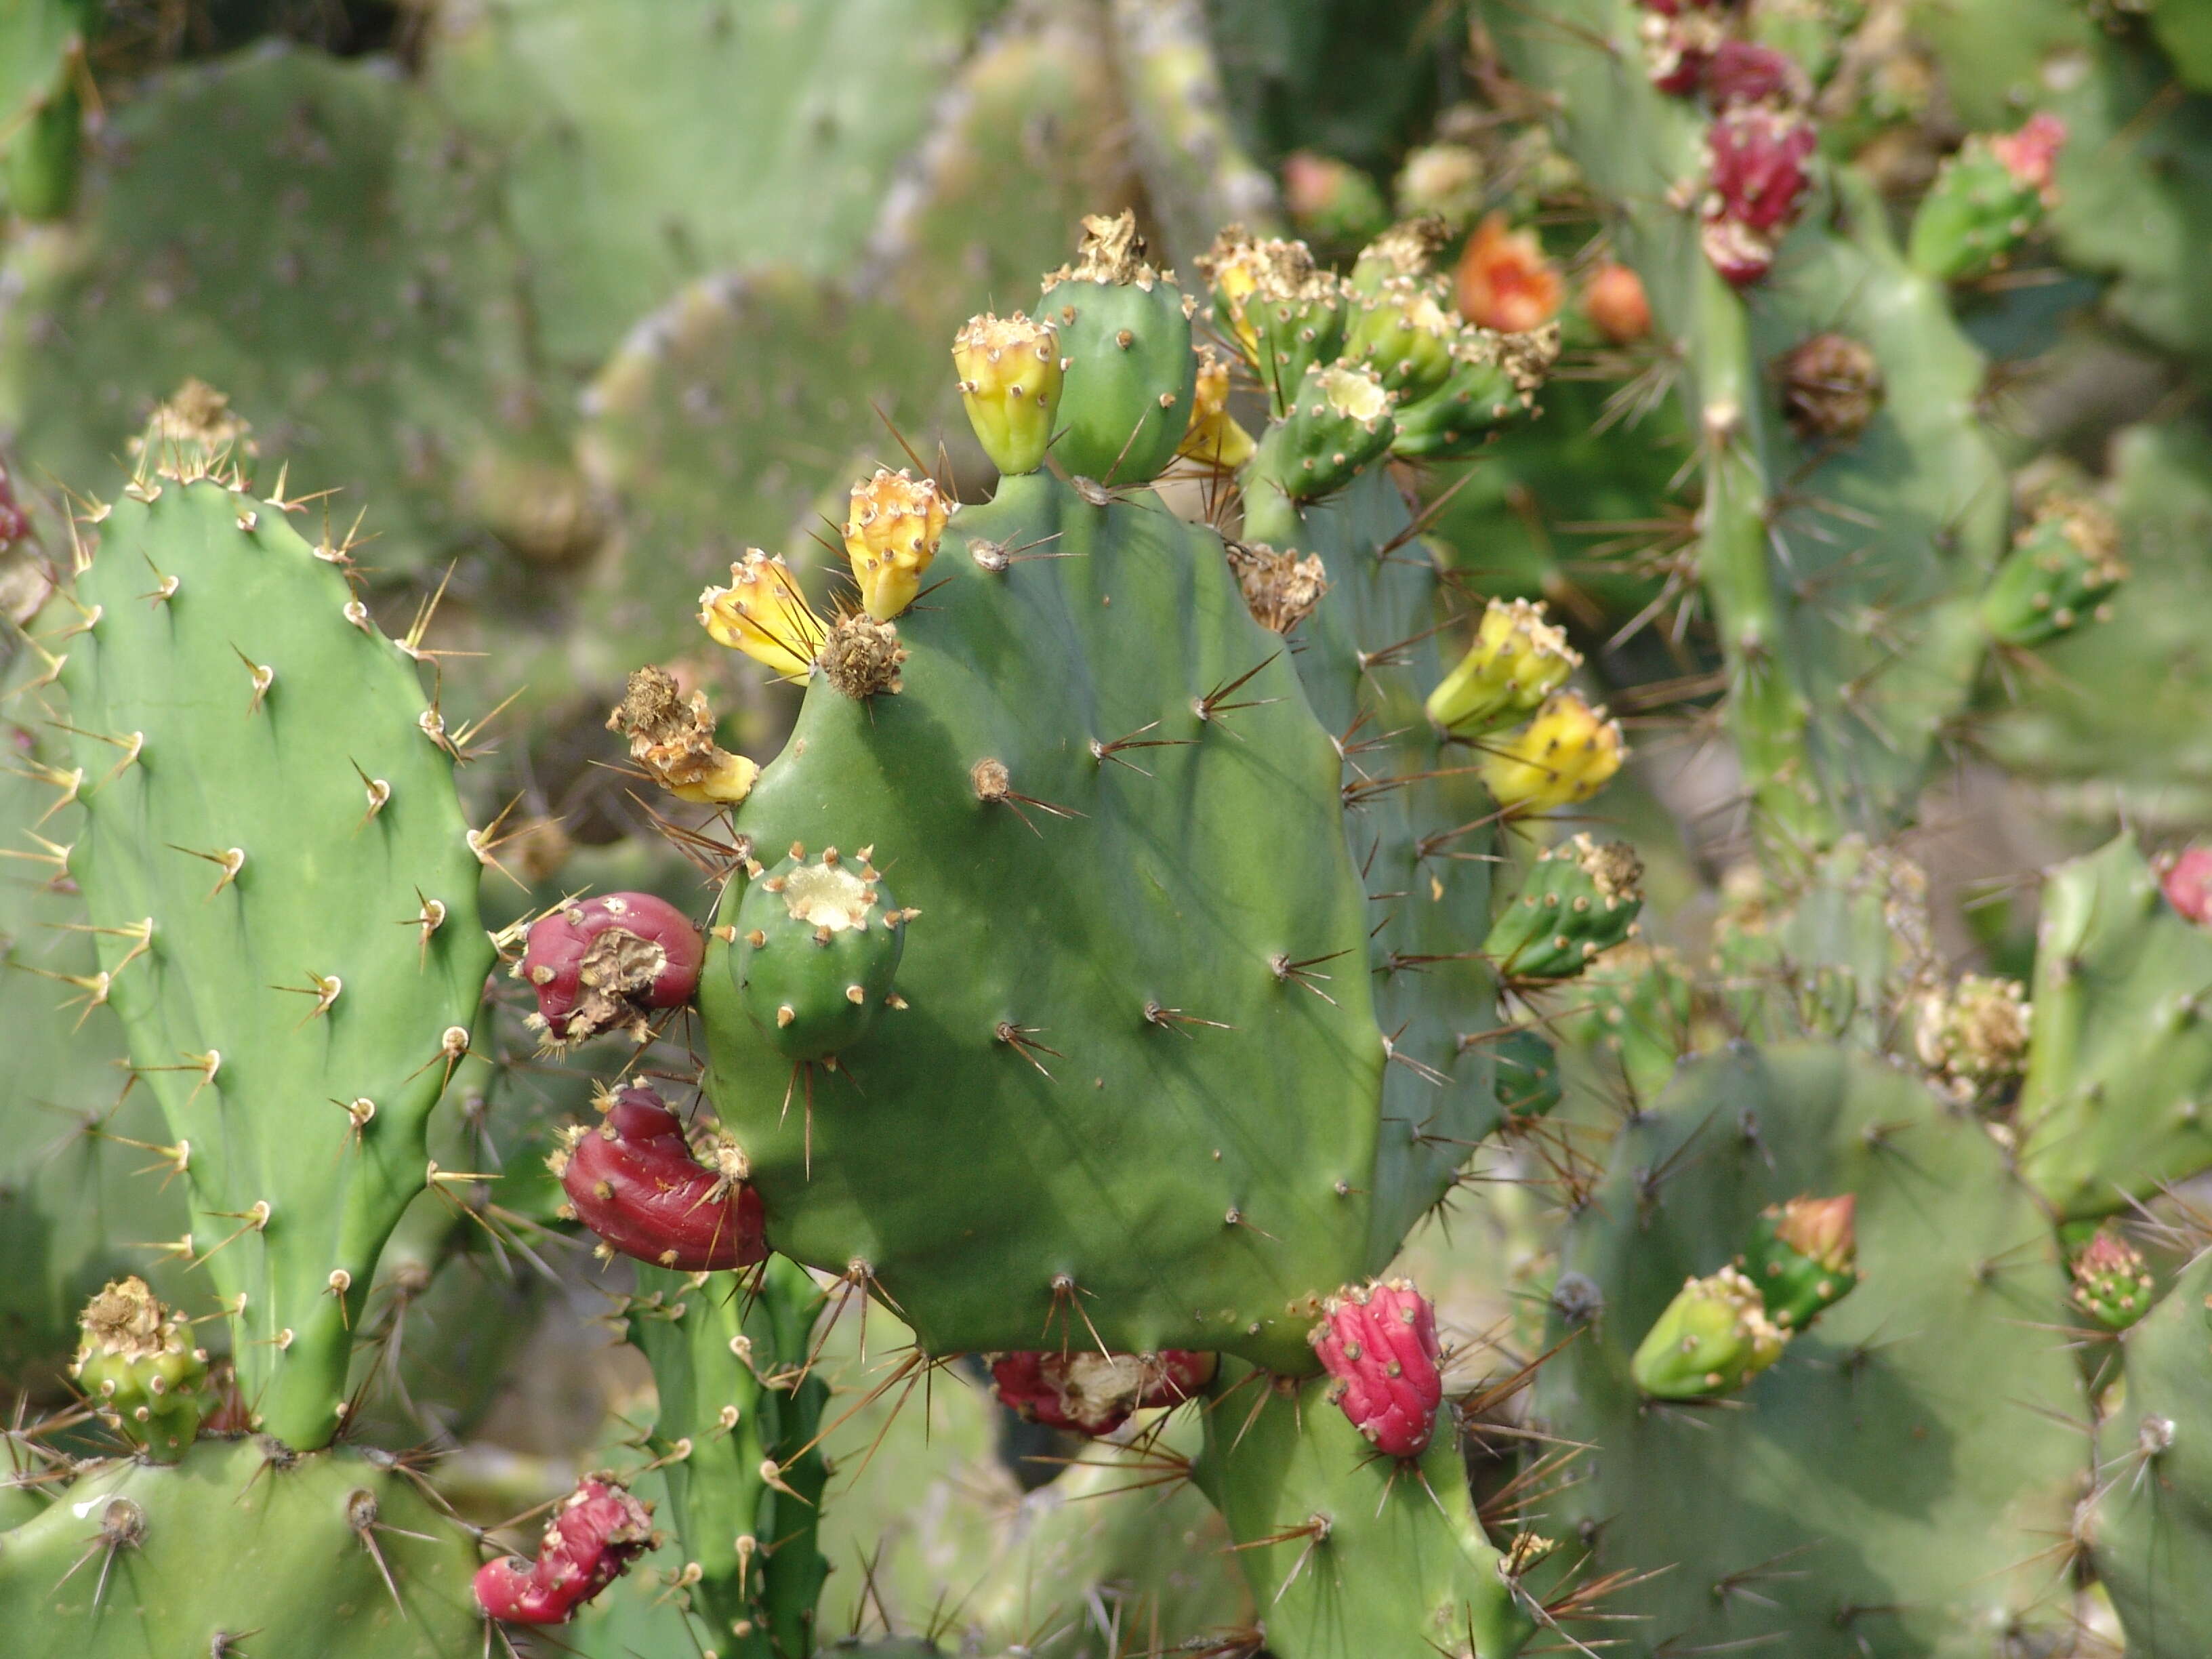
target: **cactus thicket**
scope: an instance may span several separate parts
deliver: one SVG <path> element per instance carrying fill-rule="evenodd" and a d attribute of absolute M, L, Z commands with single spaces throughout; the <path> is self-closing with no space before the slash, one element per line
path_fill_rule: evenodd
<path fill-rule="evenodd" d="M 30 1656 L 950 1659 L 956 1654 L 1493 1659 L 1546 1651 L 2185 1659 L 2211 1644 L 2212 780 L 2199 650 L 2212 477 L 2188 250 L 2212 222 L 2212 52 L 2185 5 L 1738 0 L 835 2 L 599 0 L 223 9 L 220 21 L 49 0 L 0 25 L 0 609 L 4 609 L 0 1160 L 0 1644 Z"/>

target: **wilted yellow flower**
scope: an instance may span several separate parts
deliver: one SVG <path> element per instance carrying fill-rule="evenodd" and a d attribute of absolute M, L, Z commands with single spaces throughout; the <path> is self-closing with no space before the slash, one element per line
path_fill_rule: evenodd
<path fill-rule="evenodd" d="M 1449 732 L 1477 736 L 1510 723 L 1537 709 L 1583 660 L 1568 643 L 1564 630 L 1547 623 L 1541 602 L 1492 599 L 1488 603 L 1474 642 L 1464 658 L 1430 695 L 1425 706 L 1431 719 Z"/>
<path fill-rule="evenodd" d="M 904 468 L 896 473 L 879 467 L 872 478 L 853 486 L 843 538 L 866 613 L 882 622 L 895 618 L 910 605 L 937 551 L 945 526 L 956 507 L 945 500 L 933 479 L 915 480 Z"/>
<path fill-rule="evenodd" d="M 746 799 L 760 769 L 751 760 L 719 747 L 704 694 L 695 691 L 686 699 L 672 674 L 649 665 L 631 673 L 625 698 L 611 713 L 606 726 L 629 738 L 630 757 L 656 781 L 682 799 L 704 804 L 734 804 Z"/>
<path fill-rule="evenodd" d="M 1236 471 L 1249 459 L 1255 447 L 1254 439 L 1227 411 L 1231 372 L 1229 358 L 1211 345 L 1201 343 L 1196 349 L 1200 358 L 1191 418 L 1177 453 L 1182 456 L 1221 471 Z"/>
<path fill-rule="evenodd" d="M 750 548 L 741 562 L 732 565 L 730 586 L 703 590 L 701 598 L 700 620 L 717 643 L 742 651 L 787 678 L 805 678 L 826 630 L 810 607 L 783 560 Z"/>
<path fill-rule="evenodd" d="M 1551 696 L 1528 726 L 1502 741 L 1482 762 L 1483 781 L 1505 811 L 1511 817 L 1543 811 L 1585 800 L 1617 772 L 1627 751 L 1619 726 L 1571 690 Z"/>
<path fill-rule="evenodd" d="M 1029 319 L 1018 312 L 1006 320 L 989 313 L 970 319 L 957 334 L 952 351 L 965 410 L 980 443 L 1002 475 L 1034 471 L 1044 459 L 1064 380 L 1056 332 L 1048 322 Z"/>

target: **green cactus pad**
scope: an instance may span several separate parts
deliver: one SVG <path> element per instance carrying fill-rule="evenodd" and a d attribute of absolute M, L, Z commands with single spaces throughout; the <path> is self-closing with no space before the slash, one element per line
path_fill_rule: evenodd
<path fill-rule="evenodd" d="M 2127 1200 L 2212 1166 L 2212 1010 L 2199 1006 L 2212 982 L 2212 935 L 2172 912 L 2160 896 L 2157 877 L 2124 834 L 2094 854 L 2058 867 L 2045 885 L 2031 1003 L 2033 1008 L 2026 1079 L 2018 1106 L 2020 1167 L 2024 1176 L 2069 1218 L 2094 1217 L 2120 1209 Z"/>
<path fill-rule="evenodd" d="M 1172 462 L 1190 419 L 1196 371 L 1186 297 L 1169 273 L 1148 264 L 1131 215 L 1087 219 L 1085 238 L 1076 263 L 1047 277 L 1038 313 L 1056 328 L 1066 366 L 1060 425 L 1051 454 L 1070 474 L 1110 486 L 1148 483 Z"/>
<path fill-rule="evenodd" d="M 1492 1046 L 1498 1099 L 1508 1121 L 1544 1117 L 1560 1103 L 1564 1092 L 1558 1055 L 1552 1044 L 1533 1030 L 1522 1027 L 1508 1033 Z"/>
<path fill-rule="evenodd" d="M 2212 1291 L 2212 1259 L 2203 1259 L 2182 1275 L 2148 1317 L 2123 1338 L 2124 1388 L 2118 1410 L 2098 1427 L 2098 1486 L 2082 1528 L 2098 1574 L 2119 1615 L 2131 1659 L 2189 1659 L 2212 1650 L 2212 1606 L 2204 1588 L 2212 1579 L 2212 1319 L 2206 1311 Z"/>
<path fill-rule="evenodd" d="M 874 1024 L 890 994 L 904 941 L 904 918 L 872 867 L 822 856 L 809 863 L 795 848 L 792 854 L 745 885 L 733 916 L 738 938 L 728 958 L 741 1003 L 760 1034 L 777 1051 L 796 1060 L 822 1060 L 860 1039 Z"/>
<path fill-rule="evenodd" d="M 1206 1441 L 1194 1476 L 1225 1516 L 1263 1620 L 1268 1650 L 1283 1659 L 1501 1659 L 1517 1652 L 1534 1628 L 1474 1512 L 1455 1436 L 1439 1433 L 1416 1464 L 1379 1456 L 1333 1401 L 1326 1378 L 1297 1384 L 1229 1362 L 1206 1407 Z"/>
<path fill-rule="evenodd" d="M 345 489 L 328 508 L 341 529 L 373 501 L 380 570 L 425 564 L 476 523 L 520 536 L 539 491 L 508 489 L 505 463 L 525 459 L 567 477 L 526 341 L 517 257 L 501 228 L 483 158 L 454 135 L 411 83 L 367 61 L 341 64 L 306 50 L 250 53 L 157 75 L 114 109 L 72 234 L 11 246 L 9 276 L 23 286 L 0 331 L 0 416 L 17 434 L 22 469 L 82 484 L 101 477 L 139 420 L 190 374 L 211 381 L 270 419 L 261 435 L 289 462 L 289 490 Z"/>
<path fill-rule="evenodd" d="M 1731 1052 L 1687 1066 L 1657 1106 L 1629 1122 L 1616 1139 L 1607 1176 L 1572 1218 L 1563 1243 L 1551 1340 L 1577 1335 L 1539 1374 L 1533 1408 L 1539 1428 L 1594 1449 L 1547 1513 L 1546 1530 L 1593 1542 L 1592 1573 L 1653 1572 L 1605 1603 L 1623 1653 L 1647 1656 L 1718 1644 L 1763 1643 L 1808 1659 L 1862 1659 L 1866 1651 L 1983 1656 L 1997 1632 L 2068 1628 L 2069 1603 L 2041 1553 L 2067 1529 L 2083 1465 L 2084 1394 L 2070 1357 L 2048 1330 L 2066 1289 L 2054 1242 L 2036 1200 L 1977 1122 L 1949 1111 L 1911 1077 L 1838 1047 L 1801 1045 Z M 1724 1404 L 1654 1407 L 1633 1387 L 1628 1355 L 1690 1275 L 1712 1273 L 1737 1254 L 1762 1208 L 1807 1192 L 1856 1194 L 1859 1286 L 1790 1342 L 1782 1358 Z"/>
<path fill-rule="evenodd" d="M 1981 278 L 2007 264 L 2043 219 L 2044 206 L 2036 188 L 2019 183 L 1989 149 L 1986 140 L 1976 136 L 1944 163 L 1913 217 L 1907 245 L 1907 259 L 1920 274 L 1950 283 Z"/>
<path fill-rule="evenodd" d="M 258 1421 L 290 1445 L 324 1444 L 342 1417 L 346 1367 L 380 1245 L 426 1177 L 425 1121 L 466 1045 L 493 953 L 476 917 L 480 866 L 454 792 L 451 741 L 422 695 L 416 662 L 376 629 L 335 562 L 299 536 L 285 511 L 233 483 L 228 453 L 190 435 L 155 435 L 139 478 L 84 532 L 98 550 L 76 581 L 72 616 L 84 622 L 61 670 L 88 812 L 70 865 L 86 895 L 110 1002 L 122 1017 L 139 1075 L 160 1100 L 173 1139 L 190 1142 L 191 1246 L 233 1315 L 239 1377 Z"/>
<path fill-rule="evenodd" d="M 485 1628 L 470 1590 L 478 1557 L 475 1543 L 385 1455 L 346 1450 L 272 1458 L 257 1440 L 205 1439 L 174 1467 L 124 1462 L 100 1465 L 68 1488 L 43 1514 L 0 1535 L 0 1627 L 8 1631 L 11 1659 L 154 1659 L 231 1652 L 330 1656 L 331 1659 L 479 1659 Z"/>
<path fill-rule="evenodd" d="M 504 214 L 532 260 L 532 300 L 547 350 L 559 362 L 586 370 L 612 349 L 633 320 L 664 303 L 686 280 L 734 266 L 793 259 L 819 278 L 847 268 L 866 240 L 893 171 L 920 138 L 966 46 L 973 0 L 817 0 L 796 7 L 732 7 L 718 0 L 667 0 L 637 7 L 580 0 L 526 0 L 440 15 L 432 25 L 431 86 L 471 137 L 501 156 Z"/>
<path fill-rule="evenodd" d="M 811 1651 L 816 1603 L 827 1568 L 814 1544 L 827 1467 L 814 1441 L 827 1389 L 820 1377 L 806 1377 L 807 1333 L 821 1298 L 805 1271 L 784 1258 L 772 1258 L 757 1294 L 738 1276 L 718 1273 L 688 1275 L 641 1265 L 628 1314 L 629 1334 L 653 1366 L 659 1403 L 647 1449 L 667 1461 L 661 1474 L 684 1561 L 701 1569 L 688 1605 L 736 1659 Z"/>
<path fill-rule="evenodd" d="M 1425 717 L 1422 700 L 1441 677 L 1437 641 L 1443 599 L 1437 568 L 1414 540 L 1404 502 L 1384 469 L 1372 469 L 1337 495 L 1303 507 L 1265 488 L 1246 495 L 1246 537 L 1322 560 L 1329 588 L 1316 611 L 1298 626 L 1296 666 L 1314 713 L 1340 745 L 1344 823 L 1368 896 L 1366 948 L 1376 1018 L 1389 1041 L 1374 1182 L 1375 1215 L 1363 1272 L 1381 1273 L 1413 1224 L 1450 1191 L 1456 1170 L 1500 1120 L 1483 1033 L 1492 1026 L 1497 979 L 1474 946 L 1488 925 L 1495 805 L 1478 780 L 1474 754 L 1447 741 Z M 1320 989 L 1342 998 L 1358 957 L 1314 965 Z"/>
<path fill-rule="evenodd" d="M 1144 502 L 1097 507 L 1043 473 L 1003 480 L 994 501 L 965 509 L 945 534 L 923 602 L 899 621 L 904 690 L 859 703 L 816 683 L 784 755 L 768 766 L 735 822 L 757 848 L 865 846 L 920 915 L 898 971 L 907 1009 L 886 1011 L 831 1072 L 800 1069 L 763 1039 L 740 1005 L 722 943 L 711 944 L 701 993 L 717 1109 L 747 1152 L 776 1247 L 830 1272 L 869 1272 L 929 1352 L 1026 1349 L 1097 1336 L 1115 1350 L 1232 1347 L 1305 1367 L 1304 1303 L 1354 1276 L 1367 1236 L 1383 1050 L 1358 963 L 1367 925 L 1340 819 L 1337 754 L 1308 709 L 1278 640 L 1252 622 L 1218 541 Z M 1048 545 L 1056 556 L 986 568 L 969 550 Z M 732 923 L 745 894 L 743 882 L 726 890 L 720 919 Z M 1325 962 L 1327 997 L 1299 979 Z"/>

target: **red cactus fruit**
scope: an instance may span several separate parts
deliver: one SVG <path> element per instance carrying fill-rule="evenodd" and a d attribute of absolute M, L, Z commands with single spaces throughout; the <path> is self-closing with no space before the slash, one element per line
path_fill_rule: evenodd
<path fill-rule="evenodd" d="M 1653 321 L 1646 292 L 1637 273 L 1628 265 L 1608 261 L 1595 267 L 1584 283 L 1582 296 L 1583 309 L 1591 322 L 1609 342 L 1617 345 L 1627 345 L 1648 336 Z"/>
<path fill-rule="evenodd" d="M 705 946 L 698 928 L 675 907 L 651 895 L 625 891 L 565 904 L 540 919 L 529 928 L 525 954 L 515 972 L 536 994 L 539 1009 L 530 1023 L 556 1043 L 573 1043 L 611 1030 L 625 1030 L 639 1042 L 646 1036 L 649 1012 L 687 1003 L 696 991 Z"/>
<path fill-rule="evenodd" d="M 633 1558 L 654 1547 L 650 1510 L 618 1484 L 587 1476 L 562 1503 L 543 1537 L 534 1563 L 510 1556 L 485 1563 L 474 1577 L 474 1593 L 480 1606 L 490 1618 L 509 1622 L 541 1625 L 564 1623 L 576 1609 L 622 1575 Z"/>
<path fill-rule="evenodd" d="M 1101 1354 L 1095 1352 L 1001 1353 L 992 1357 L 991 1368 L 1000 1401 L 1028 1420 L 1091 1436 L 1103 1436 L 1121 1425 L 1137 1409 L 1173 1407 L 1194 1395 L 1211 1381 L 1218 1361 L 1212 1352 L 1170 1350 L 1139 1354 Z"/>
<path fill-rule="evenodd" d="M 1762 105 L 1734 107 L 1716 119 L 1707 134 L 1707 193 L 1702 210 L 1702 239 L 1705 252 L 1725 279 L 1739 288 L 1764 276 L 1771 265 L 1777 244 L 1800 212 L 1811 180 L 1807 166 L 1818 142 L 1815 129 L 1801 114 Z"/>
<path fill-rule="evenodd" d="M 730 1269 L 756 1264 L 767 1255 L 761 1200 L 746 1181 L 746 1159 L 734 1143 L 716 1136 L 702 1136 L 698 1152 L 686 1138 L 682 1122 L 651 1088 L 632 1085 L 606 1103 L 605 1120 L 595 1128 L 571 1130 L 568 1144 L 550 1158 L 577 1218 L 612 1249 L 641 1261 L 685 1272 Z"/>
<path fill-rule="evenodd" d="M 1771 101 L 1782 104 L 1802 104 L 1809 94 L 1809 86 L 1801 68 L 1786 54 L 1771 46 L 1733 39 L 1722 41 L 1713 52 L 1704 75 L 1703 89 L 1717 112 L 1741 105 Z"/>
<path fill-rule="evenodd" d="M 1713 0 L 1639 0 L 1645 15 L 1639 28 L 1651 84 L 1662 92 L 1684 96 L 1698 89 L 1713 52 L 1722 41 L 1722 23 Z"/>
<path fill-rule="evenodd" d="M 2160 872 L 2161 887 L 2167 902 L 2184 918 L 2201 927 L 2212 927 L 2212 845 L 2193 846 L 2162 862 Z"/>
<path fill-rule="evenodd" d="M 1443 1393 L 1433 1305 L 1407 1280 L 1394 1279 L 1348 1289 L 1324 1303 L 1324 1319 L 1309 1336 L 1324 1367 L 1338 1381 L 1331 1396 L 1357 1428 L 1381 1451 L 1401 1459 L 1418 1456 L 1429 1444 Z"/>

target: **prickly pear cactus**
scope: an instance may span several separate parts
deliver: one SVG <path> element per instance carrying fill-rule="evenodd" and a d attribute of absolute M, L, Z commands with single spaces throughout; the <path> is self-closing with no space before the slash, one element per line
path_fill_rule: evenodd
<path fill-rule="evenodd" d="M 2032 1002 L 2034 1012 L 2020 1109 L 2021 1172 L 2063 1215 L 2096 1217 L 2212 1166 L 2212 1126 L 2203 1121 L 2212 1085 L 2212 1032 L 2198 1004 L 2212 984 L 2212 933 L 2174 911 L 2131 836 L 2122 836 L 2095 854 L 2055 870 L 2045 889 Z"/>
<path fill-rule="evenodd" d="M 1771 1642 L 1810 1655 L 1891 1651 L 1983 1655 L 1996 1635 L 2063 1629 L 2069 1613 L 2039 1553 L 2066 1530 L 2081 1469 L 2082 1389 L 2069 1357 L 2038 1325 L 2062 1319 L 2067 1282 L 2035 1201 L 1979 1126 L 1948 1109 L 1917 1081 L 1844 1049 L 1799 1044 L 1713 1055 L 1683 1070 L 1661 1103 L 1620 1130 L 1604 1178 L 1571 1221 L 1561 1250 L 1551 1339 L 1568 1344 L 1538 1375 L 1534 1408 L 1542 1431 L 1592 1448 L 1550 1504 L 1547 1526 L 1596 1574 L 1650 1575 L 1622 1587 L 1609 1610 L 1636 1616 L 1620 1630 L 1627 1651 L 1654 1655 L 1713 1644 Z M 1761 1210 L 1806 1194 L 1856 1196 L 1858 1284 L 1741 1390 L 1690 1404 L 1646 1398 L 1632 1381 L 1630 1356 L 1688 1277 L 1722 1270 L 1753 1244 Z"/>
<path fill-rule="evenodd" d="M 468 1586 L 478 1555 L 473 1540 L 419 1484 L 421 1474 L 389 1455 L 344 1449 L 297 1455 L 266 1439 L 205 1438 L 174 1466 L 118 1461 L 89 1473 L 43 1513 L 7 1532 L 0 1559 L 0 1607 L 14 1650 L 30 1659 L 139 1659 L 156 1652 L 231 1653 L 255 1642 L 269 1651 L 320 1652 L 350 1659 L 465 1659 L 480 1652 L 483 1626 Z"/>
<path fill-rule="evenodd" d="M 343 1419 L 349 1354 L 382 1242 L 429 1175 L 424 1123 L 468 1048 L 491 951 L 476 918 L 480 856 L 453 790 L 453 762 L 470 738 L 423 697 L 416 659 L 379 629 L 347 582 L 345 550 L 294 529 L 298 506 L 248 487 L 242 426 L 204 394 L 165 406 L 119 498 L 83 515 L 73 586 L 53 604 L 46 650 L 67 703 L 76 762 L 59 787 L 84 810 L 68 866 L 85 893 L 100 963 L 82 995 L 118 1012 L 131 1042 L 133 1073 L 160 1101 L 192 1208 L 187 1233 L 167 1249 L 207 1272 L 235 1331 L 234 1361 L 253 1424 L 297 1449 L 325 1444 Z"/>

